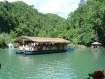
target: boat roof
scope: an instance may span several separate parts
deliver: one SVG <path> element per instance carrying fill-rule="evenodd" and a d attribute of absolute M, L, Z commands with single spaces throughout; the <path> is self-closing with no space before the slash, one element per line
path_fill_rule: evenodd
<path fill-rule="evenodd" d="M 102 44 L 98 42 L 94 42 L 94 43 L 91 44 L 93 45 L 102 45 Z"/>
<path fill-rule="evenodd" d="M 38 43 L 68 43 L 69 45 L 70 41 L 62 38 L 56 38 L 44 37 L 36 37 L 26 36 L 22 36 L 18 38 L 14 41 L 17 42 L 22 41 L 24 39 L 26 41 L 32 41 Z"/>

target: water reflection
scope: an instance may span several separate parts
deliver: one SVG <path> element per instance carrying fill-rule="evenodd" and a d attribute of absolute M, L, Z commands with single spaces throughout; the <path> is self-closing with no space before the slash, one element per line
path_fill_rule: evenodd
<path fill-rule="evenodd" d="M 96 57 L 94 58 L 98 58 L 101 52 L 100 53 L 100 49 L 92 49 L 92 54 Z"/>
<path fill-rule="evenodd" d="M 22 67 L 20 68 L 24 68 L 21 70 L 27 69 L 27 73 L 30 72 L 31 76 L 29 77 L 33 78 L 32 77 L 40 79 L 51 79 L 49 78 L 54 79 L 59 79 L 57 78 L 62 79 L 66 79 L 64 78 L 69 79 L 74 79 L 76 76 L 74 72 L 72 71 L 74 70 L 69 67 L 71 66 L 67 64 L 68 61 L 65 54 L 61 55 L 63 54 L 55 54 L 57 55 L 53 54 L 48 54 L 46 55 L 40 55 L 34 56 L 36 55 L 32 56 L 34 55 L 27 56 L 23 55 L 18 56 L 18 63 L 21 64 Z M 30 71 L 30 67 L 32 68 Z M 27 78 L 26 76 L 25 78 Z"/>

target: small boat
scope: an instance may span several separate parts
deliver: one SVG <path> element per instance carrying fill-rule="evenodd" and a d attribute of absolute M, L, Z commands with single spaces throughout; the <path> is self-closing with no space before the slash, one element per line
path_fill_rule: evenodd
<path fill-rule="evenodd" d="M 15 50 L 16 54 L 24 54 L 26 52 L 23 50 L 16 50 L 16 52 Z"/>
<path fill-rule="evenodd" d="M 74 50 L 74 48 L 70 48 L 70 47 L 66 49 L 66 52 L 70 52 Z"/>

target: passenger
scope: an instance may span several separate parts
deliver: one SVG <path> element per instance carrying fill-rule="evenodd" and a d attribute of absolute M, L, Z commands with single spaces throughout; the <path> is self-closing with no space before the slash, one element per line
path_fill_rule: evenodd
<path fill-rule="evenodd" d="M 34 50 L 36 50 L 36 44 L 34 47 Z"/>
<path fill-rule="evenodd" d="M 29 50 L 29 48 L 26 44 L 25 46 L 25 50 Z"/>
<path fill-rule="evenodd" d="M 23 44 L 23 46 L 23 51 L 25 48 Z"/>
<path fill-rule="evenodd" d="M 40 49 L 38 50 L 42 51 L 43 47 L 41 43 L 40 45 Z"/>

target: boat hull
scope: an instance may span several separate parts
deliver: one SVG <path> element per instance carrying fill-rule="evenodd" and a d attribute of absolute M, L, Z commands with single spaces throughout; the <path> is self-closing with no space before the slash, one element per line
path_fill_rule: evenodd
<path fill-rule="evenodd" d="M 31 55 L 44 54 L 48 54 L 55 53 L 59 53 L 66 52 L 66 50 L 45 50 L 41 51 L 25 51 L 25 55 Z"/>
<path fill-rule="evenodd" d="M 57 53 L 70 52 L 74 50 L 73 48 L 68 48 L 65 50 L 45 50 L 39 51 L 41 50 L 37 51 L 25 50 L 18 50 L 17 49 L 16 54 L 20 54 L 31 55 L 44 54 Z"/>

